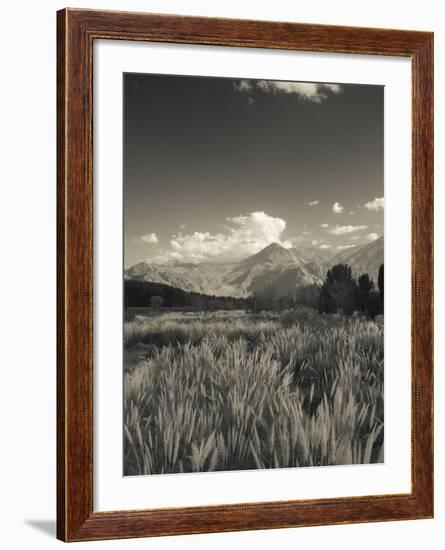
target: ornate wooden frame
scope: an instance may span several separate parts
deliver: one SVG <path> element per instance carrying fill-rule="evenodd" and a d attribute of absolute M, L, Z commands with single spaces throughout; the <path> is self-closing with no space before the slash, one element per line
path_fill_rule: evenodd
<path fill-rule="evenodd" d="M 58 227 L 58 442 L 57 537 L 65 541 L 104 539 L 362 522 L 426 518 L 433 517 L 433 33 L 424 32 L 173 16 L 135 13 L 66 9 L 57 13 L 58 47 L 57 59 Z M 199 507 L 108 512 L 93 512 L 93 314 L 93 237 L 92 94 L 93 42 L 97 39 L 166 42 L 361 54 L 410 57 L 412 64 L 412 473 L 412 491 L 407 494 L 270 502 Z"/>

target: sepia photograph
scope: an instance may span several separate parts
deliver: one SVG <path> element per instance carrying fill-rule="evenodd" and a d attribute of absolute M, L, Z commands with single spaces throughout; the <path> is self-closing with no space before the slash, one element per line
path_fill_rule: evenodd
<path fill-rule="evenodd" d="M 384 463 L 384 86 L 371 85 L 125 73 L 123 77 L 124 103 L 123 172 L 124 226 L 123 330 L 123 474 L 129 476 Z"/>

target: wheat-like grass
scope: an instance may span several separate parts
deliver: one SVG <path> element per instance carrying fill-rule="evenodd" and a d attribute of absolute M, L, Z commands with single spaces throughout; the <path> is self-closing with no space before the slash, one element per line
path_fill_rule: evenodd
<path fill-rule="evenodd" d="M 124 469 L 126 475 L 190 472 L 381 462 L 383 458 L 383 323 L 378 321 L 311 315 L 300 316 L 287 312 L 281 316 L 229 315 L 159 316 L 131 321 L 125 325 L 126 370 L 124 376 Z"/>

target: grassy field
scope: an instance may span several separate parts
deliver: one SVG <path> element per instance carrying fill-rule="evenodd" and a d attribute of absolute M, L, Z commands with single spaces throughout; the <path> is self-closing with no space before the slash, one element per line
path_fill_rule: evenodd
<path fill-rule="evenodd" d="M 252 314 L 241 311 L 200 313 L 192 312 L 132 312 L 124 328 L 124 474 L 129 475 L 366 463 L 383 461 L 383 319 L 348 318 L 338 315 L 318 315 L 315 311 L 302 309 L 275 313 Z"/>

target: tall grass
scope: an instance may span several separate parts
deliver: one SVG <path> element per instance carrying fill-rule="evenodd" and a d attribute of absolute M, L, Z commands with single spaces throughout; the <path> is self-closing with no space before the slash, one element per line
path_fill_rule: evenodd
<path fill-rule="evenodd" d="M 381 462 L 383 458 L 383 327 L 381 323 L 364 319 L 349 320 L 338 317 L 293 315 L 288 312 L 281 316 L 275 315 L 264 318 L 251 315 L 227 317 L 161 315 L 144 320 L 136 319 L 125 325 L 126 369 L 124 376 L 124 469 L 126 475 L 151 474 Z"/>

